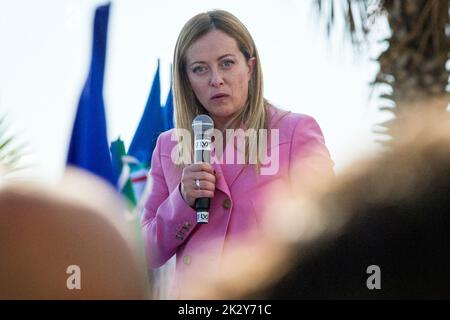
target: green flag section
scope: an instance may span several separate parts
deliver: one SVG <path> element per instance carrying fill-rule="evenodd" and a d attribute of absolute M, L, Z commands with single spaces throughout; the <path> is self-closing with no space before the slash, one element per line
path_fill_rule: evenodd
<path fill-rule="evenodd" d="M 137 202 L 131 179 L 129 178 L 129 174 L 130 168 L 127 163 L 123 163 L 126 161 L 126 155 L 124 142 L 119 138 L 112 142 L 110 148 L 112 159 L 113 170 L 118 179 L 117 187 L 119 190 L 125 197 L 128 201 L 130 209 L 135 209 Z M 124 169 L 125 166 L 128 166 L 125 170 Z"/>
<path fill-rule="evenodd" d="M 124 142 L 119 138 L 112 142 L 110 147 L 112 158 L 113 169 L 116 176 L 118 176 L 117 188 L 127 200 L 131 212 L 138 207 L 142 207 L 143 196 L 147 183 L 147 177 L 149 169 L 148 167 L 142 164 L 135 158 L 126 154 Z"/>

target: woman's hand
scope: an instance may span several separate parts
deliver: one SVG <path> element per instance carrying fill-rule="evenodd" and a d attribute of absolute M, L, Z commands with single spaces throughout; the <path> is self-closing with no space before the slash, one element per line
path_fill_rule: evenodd
<path fill-rule="evenodd" d="M 206 163 L 200 163 L 196 164 L 192 164 L 187 166 L 183 169 L 180 189 L 182 197 L 189 206 L 193 207 L 194 203 L 197 198 L 210 198 L 214 197 L 215 185 L 216 178 L 215 177 L 215 173 L 211 165 Z M 196 180 L 199 180 L 199 188 L 197 188 L 196 184 Z"/>

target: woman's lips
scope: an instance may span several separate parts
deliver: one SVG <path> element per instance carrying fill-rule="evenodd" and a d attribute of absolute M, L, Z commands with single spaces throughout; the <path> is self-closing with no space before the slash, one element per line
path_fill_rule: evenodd
<path fill-rule="evenodd" d="M 212 95 L 211 100 L 217 101 L 220 100 L 222 100 L 229 97 L 229 95 L 225 94 L 217 94 L 213 96 Z"/>

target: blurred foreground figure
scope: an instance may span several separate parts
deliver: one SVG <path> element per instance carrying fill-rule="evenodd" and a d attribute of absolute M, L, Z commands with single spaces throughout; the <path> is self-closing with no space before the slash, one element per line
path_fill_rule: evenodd
<path fill-rule="evenodd" d="M 140 254 L 135 248 L 134 236 L 123 218 L 122 205 L 112 190 L 94 177 L 70 168 L 61 183 L 54 187 L 28 183 L 0 184 L 0 299 L 148 299 L 144 262 Z"/>
<path fill-rule="evenodd" d="M 450 298 L 450 124 L 447 118 L 432 119 L 422 114 L 404 128 L 402 137 L 396 143 L 394 149 L 386 152 L 374 159 L 361 163 L 340 176 L 337 181 L 329 183 L 318 195 L 293 194 L 269 210 L 271 218 L 267 224 L 272 236 L 256 248 L 241 247 L 240 253 L 228 257 L 228 267 L 206 292 L 210 297 L 217 298 L 321 299 L 395 299 L 406 298 L 417 299 Z M 202 296 L 200 289 L 193 296 Z"/>

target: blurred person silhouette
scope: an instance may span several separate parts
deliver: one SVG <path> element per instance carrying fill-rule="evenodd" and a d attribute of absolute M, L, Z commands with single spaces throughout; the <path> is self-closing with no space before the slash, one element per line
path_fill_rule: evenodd
<path fill-rule="evenodd" d="M 97 178 L 83 171 L 68 168 L 63 180 L 55 186 L 50 186 L 27 182 L 13 182 L 3 181 L 0 186 L 0 299 L 150 299 L 147 286 L 148 280 L 146 273 L 143 253 L 136 249 L 136 240 L 130 225 L 123 219 L 123 205 L 112 189 Z"/>
<path fill-rule="evenodd" d="M 450 299 L 450 124 L 448 114 L 436 116 L 421 113 L 399 129 L 403 132 L 393 149 L 353 166 L 334 181 L 323 184 L 321 192 L 314 194 L 298 194 L 285 199 L 270 210 L 274 219 L 268 221 L 274 236 L 256 247 L 242 246 L 227 257 L 226 269 L 208 287 L 198 288 L 192 297 L 293 299 Z"/>
<path fill-rule="evenodd" d="M 142 223 L 147 252 L 151 267 L 157 268 L 176 255 L 176 278 L 171 293 L 171 298 L 178 298 L 219 270 L 223 253 L 229 251 L 229 243 L 239 238 L 257 242 L 265 236 L 261 233 L 262 210 L 268 190 L 275 185 L 282 187 L 286 184 L 292 183 L 307 189 L 308 182 L 322 176 L 333 175 L 333 165 L 320 128 L 315 119 L 310 116 L 281 110 L 272 105 L 264 98 L 262 70 L 256 45 L 244 24 L 227 11 L 214 10 L 196 15 L 185 24 L 179 35 L 174 52 L 173 71 L 173 85 L 176 128 L 160 135 L 153 153 L 150 175 L 154 184 L 146 203 Z M 216 134 L 210 156 L 218 160 L 211 163 L 192 163 L 192 121 L 199 113 L 212 117 Z M 208 224 L 197 223 L 195 204 L 198 198 L 211 198 Z M 267 145 L 262 145 L 262 131 L 267 132 Z M 244 146 L 239 147 L 239 138 L 247 139 Z M 182 131 L 190 133 L 188 137 L 181 135 Z M 293 172 L 298 172 L 297 179 L 293 179 Z M 260 154 L 268 156 L 262 159 Z"/>

